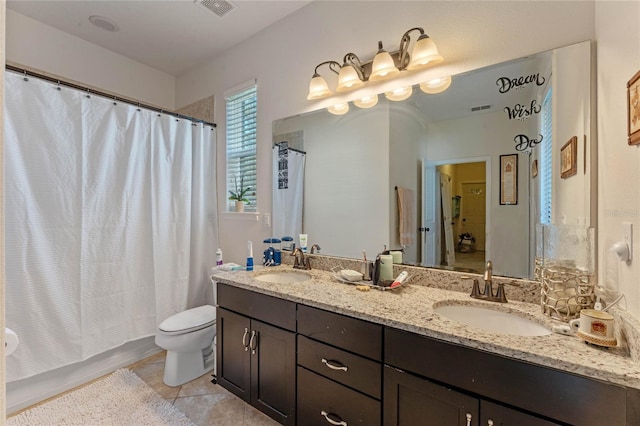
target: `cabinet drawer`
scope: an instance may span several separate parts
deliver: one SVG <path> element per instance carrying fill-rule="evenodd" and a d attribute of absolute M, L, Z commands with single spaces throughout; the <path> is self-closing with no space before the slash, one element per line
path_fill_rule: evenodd
<path fill-rule="evenodd" d="M 378 401 L 298 366 L 297 424 L 307 426 L 326 426 L 330 424 L 339 424 L 343 422 L 348 425 L 381 426 L 381 403 Z M 323 412 L 327 415 L 331 421 L 327 420 Z"/>
<path fill-rule="evenodd" d="M 222 283 L 218 283 L 217 288 L 217 301 L 219 306 L 227 309 L 284 329 L 291 331 L 296 331 L 296 303 L 282 299 L 227 285 Z"/>
<path fill-rule="evenodd" d="M 381 399 L 381 375 L 382 367 L 380 363 L 362 357 L 312 340 L 303 336 L 298 336 L 298 364 L 317 373 L 367 394 L 377 399 Z"/>
<path fill-rule="evenodd" d="M 348 351 L 362 355 L 381 362 L 382 350 L 382 326 L 357 319 L 302 305 L 298 305 L 298 332 L 313 339 L 339 347 Z"/>

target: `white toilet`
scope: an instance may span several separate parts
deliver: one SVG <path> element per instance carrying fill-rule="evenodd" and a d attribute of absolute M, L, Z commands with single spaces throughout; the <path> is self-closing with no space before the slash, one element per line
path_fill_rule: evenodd
<path fill-rule="evenodd" d="M 203 375 L 215 368 L 216 307 L 209 305 L 205 305 L 178 313 L 166 319 L 160 324 L 155 337 L 155 343 L 167 351 L 163 381 L 168 386 L 179 386 Z"/>

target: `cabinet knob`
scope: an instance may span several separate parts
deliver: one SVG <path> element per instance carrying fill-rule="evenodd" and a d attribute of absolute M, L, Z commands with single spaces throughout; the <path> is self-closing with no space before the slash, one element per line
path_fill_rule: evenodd
<path fill-rule="evenodd" d="M 242 339 L 242 346 L 244 347 L 245 351 L 248 351 L 249 348 L 248 347 L 247 336 L 248 338 L 249 329 L 245 327 L 244 332 Z"/>
<path fill-rule="evenodd" d="M 470 413 L 466 413 L 466 419 L 467 421 L 466 426 L 471 426 L 472 416 Z"/>
<path fill-rule="evenodd" d="M 339 426 L 347 426 L 347 422 L 343 421 L 340 417 L 335 414 L 331 413 L 332 414 L 325 412 L 327 411 L 322 410 L 320 415 L 324 416 L 325 420 L 332 425 Z M 330 417 L 330 416 L 336 417 L 339 420 L 335 420 Z"/>
<path fill-rule="evenodd" d="M 339 365 L 334 364 L 330 361 L 322 357 L 321 362 L 324 364 L 329 368 L 333 370 L 341 370 L 346 372 L 348 371 L 348 367 L 341 364 Z"/>
<path fill-rule="evenodd" d="M 494 421 L 492 419 L 488 419 L 487 422 L 487 426 L 494 426 Z"/>

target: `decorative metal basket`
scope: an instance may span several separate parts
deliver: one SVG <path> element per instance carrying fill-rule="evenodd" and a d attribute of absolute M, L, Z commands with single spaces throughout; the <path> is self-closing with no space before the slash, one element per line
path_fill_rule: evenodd
<path fill-rule="evenodd" d="M 592 308 L 596 300 L 595 289 L 596 285 L 594 240 L 594 228 L 582 226 L 558 225 L 538 225 L 534 269 L 535 279 L 541 282 L 541 302 L 542 312 L 551 317 L 567 322 L 572 319 L 578 318 L 581 310 Z"/>
<path fill-rule="evenodd" d="M 596 299 L 595 290 L 595 274 L 579 270 L 575 268 L 561 265 L 552 266 L 548 263 L 543 267 L 540 260 L 536 257 L 536 269 L 542 286 L 541 291 L 541 302 L 542 312 L 546 315 L 566 322 L 579 316 L 580 310 L 593 308 Z"/>

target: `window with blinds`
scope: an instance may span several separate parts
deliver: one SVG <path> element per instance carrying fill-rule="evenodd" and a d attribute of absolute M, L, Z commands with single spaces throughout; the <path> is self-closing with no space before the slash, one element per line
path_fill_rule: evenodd
<path fill-rule="evenodd" d="M 540 223 L 545 224 L 550 224 L 552 211 L 552 177 L 553 165 L 552 161 L 553 157 L 552 124 L 552 91 L 550 88 L 546 95 L 542 105 L 541 127 L 540 132 L 543 136 L 540 162 L 540 207 Z"/>
<path fill-rule="evenodd" d="M 225 97 L 226 103 L 226 138 L 227 182 L 227 195 L 244 191 L 243 195 L 248 201 L 245 206 L 245 211 L 256 211 L 257 207 L 256 190 L 256 140 L 257 106 L 257 87 L 256 83 L 229 94 Z M 235 200 L 228 200 L 228 210 L 233 211 L 235 207 Z"/>

